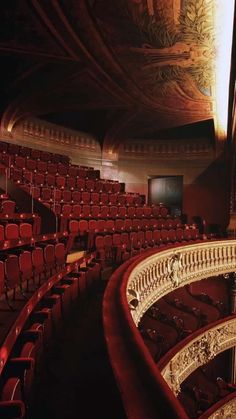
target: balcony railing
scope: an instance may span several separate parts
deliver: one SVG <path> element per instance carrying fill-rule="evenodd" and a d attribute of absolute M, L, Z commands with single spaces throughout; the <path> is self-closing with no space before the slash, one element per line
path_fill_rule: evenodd
<path fill-rule="evenodd" d="M 199 280 L 209 277 L 234 271 L 236 268 L 236 240 L 226 240 L 222 241 L 211 241 L 172 248 L 155 253 L 137 263 L 131 265 L 125 276 L 125 281 L 127 281 L 127 299 L 134 322 L 137 326 L 143 315 L 153 303 L 175 289 Z"/>
<path fill-rule="evenodd" d="M 187 418 L 185 411 L 175 396 L 178 392 L 181 383 L 189 373 L 192 368 L 191 362 L 184 365 L 178 380 L 173 377 L 171 363 L 175 362 L 175 357 L 162 366 L 162 373 L 153 360 L 137 328 L 139 322 L 143 315 L 153 303 L 178 287 L 209 277 L 236 271 L 236 240 L 224 240 L 220 241 L 210 241 L 178 246 L 171 246 L 157 250 L 151 250 L 139 255 L 122 265 L 113 275 L 106 290 L 104 301 L 104 326 L 108 349 L 113 368 L 124 402 L 128 419 L 141 419 L 145 417 L 160 418 L 167 414 L 173 418 Z M 189 336 L 188 348 L 190 348 L 191 355 L 198 356 L 198 362 L 200 366 L 217 353 L 229 348 L 236 344 L 236 324 L 235 315 L 229 318 L 220 320 L 211 331 L 211 325 L 198 332 L 198 336 Z M 181 352 L 184 358 L 186 348 L 182 347 Z M 211 339 L 212 332 L 216 338 Z"/>

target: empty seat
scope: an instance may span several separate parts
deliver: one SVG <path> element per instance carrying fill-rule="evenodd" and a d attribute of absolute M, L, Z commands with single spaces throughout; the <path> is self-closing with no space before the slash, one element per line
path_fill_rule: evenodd
<path fill-rule="evenodd" d="M 84 204 L 89 204 L 90 202 L 90 192 L 84 191 L 81 193 L 81 203 Z"/>
<path fill-rule="evenodd" d="M 10 200 L 5 200 L 2 202 L 1 209 L 1 213 L 9 215 L 9 216 L 15 213 L 15 207 L 16 205 L 14 201 Z"/>
<path fill-rule="evenodd" d="M 65 186 L 66 182 L 66 178 L 63 176 L 59 176 L 61 175 L 57 176 L 56 175 L 55 182 L 56 186 L 61 189 L 63 189 Z"/>
<path fill-rule="evenodd" d="M 72 194 L 72 198 L 73 202 L 80 202 L 81 198 L 81 192 L 77 191 L 73 191 Z"/>
<path fill-rule="evenodd" d="M 80 218 L 82 213 L 81 205 L 77 204 L 75 204 L 74 206 L 73 204 L 72 211 L 72 217 L 75 218 Z"/>
<path fill-rule="evenodd" d="M 43 173 L 44 175 L 47 171 L 47 162 L 45 162 L 40 160 L 36 162 L 37 166 L 37 172 L 39 173 Z"/>
<path fill-rule="evenodd" d="M 32 225 L 29 223 L 22 223 L 19 225 L 19 229 L 20 237 L 24 240 L 30 240 L 33 236 Z"/>
<path fill-rule="evenodd" d="M 66 184 L 67 188 L 72 189 L 74 189 L 76 185 L 76 178 L 72 177 L 67 177 L 66 180 Z"/>
<path fill-rule="evenodd" d="M 13 223 L 7 223 L 5 227 L 5 236 L 6 240 L 18 240 L 19 238 L 19 228 L 17 224 Z"/>
<path fill-rule="evenodd" d="M 68 202 L 71 202 L 71 191 L 67 190 L 63 190 L 65 191 L 62 191 L 62 201 L 70 203 Z"/>
<path fill-rule="evenodd" d="M 65 247 L 64 243 L 57 243 L 55 246 L 55 254 L 56 264 L 57 270 L 63 268 L 65 264 L 65 260 L 66 256 Z"/>

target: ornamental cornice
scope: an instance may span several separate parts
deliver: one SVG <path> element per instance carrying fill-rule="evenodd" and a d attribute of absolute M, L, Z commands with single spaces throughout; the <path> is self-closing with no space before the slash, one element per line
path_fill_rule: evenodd
<path fill-rule="evenodd" d="M 194 371 L 199 367 L 207 363 L 220 353 L 236 345 L 236 318 L 224 322 L 206 331 L 195 338 L 176 353 L 161 371 L 161 373 L 173 392 L 177 395 L 180 391 L 182 382 Z"/>
<path fill-rule="evenodd" d="M 221 418 L 228 419 L 232 419 L 236 418 L 236 397 L 235 397 L 226 403 L 209 416 L 208 419 L 223 419 Z"/>

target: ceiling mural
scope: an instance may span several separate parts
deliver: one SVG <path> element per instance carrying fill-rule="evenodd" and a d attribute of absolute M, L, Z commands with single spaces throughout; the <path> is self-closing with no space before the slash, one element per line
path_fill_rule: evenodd
<path fill-rule="evenodd" d="M 207 110 L 206 101 L 209 106 L 212 99 L 212 85 L 214 77 L 214 57 L 215 53 L 214 42 L 213 11 L 213 4 L 211 0 L 187 0 L 181 1 L 169 0 L 122 0 L 112 3 L 112 7 L 106 7 L 106 14 L 103 13 L 106 1 L 99 1 L 90 2 L 94 14 L 106 38 L 124 67 L 128 70 L 132 77 L 145 91 L 149 95 L 157 101 L 170 107 L 176 107 L 176 97 L 178 97 L 178 105 L 186 106 L 186 97 L 190 102 L 188 108 L 193 111 L 202 106 Z M 204 105 L 199 105 L 199 101 L 203 101 Z"/>
<path fill-rule="evenodd" d="M 0 113 L 2 130 L 10 135 L 13 127 L 25 118 L 35 117 L 80 130 L 91 126 L 93 134 L 98 136 L 103 148 L 109 151 L 118 149 L 121 141 L 134 138 L 162 140 L 164 130 L 174 129 L 179 130 L 181 126 L 189 126 L 189 136 L 195 123 L 206 121 L 212 122 L 215 110 L 215 94 L 214 90 L 216 46 L 214 28 L 214 0 L 59 0 L 12 0 L 1 7 L 0 49 L 2 77 L 0 81 Z M 210 137 L 212 130 L 209 124 L 205 124 L 203 137 Z"/>

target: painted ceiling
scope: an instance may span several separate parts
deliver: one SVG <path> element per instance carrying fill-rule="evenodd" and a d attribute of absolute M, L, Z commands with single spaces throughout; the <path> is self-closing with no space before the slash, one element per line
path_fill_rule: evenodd
<path fill-rule="evenodd" d="M 190 138 L 196 123 L 203 127 L 203 135 L 209 136 L 212 131 L 212 121 L 214 110 L 214 65 L 215 49 L 213 19 L 213 0 L 29 0 L 8 0 L 0 10 L 1 25 L 0 32 L 1 76 L 0 84 L 1 92 L 0 106 L 2 127 L 10 132 L 21 119 L 33 116 L 77 129 L 84 129 L 98 136 L 105 149 L 115 149 L 119 142 L 128 138 L 161 138 L 165 132 L 167 136 L 171 129 L 188 125 Z"/>

